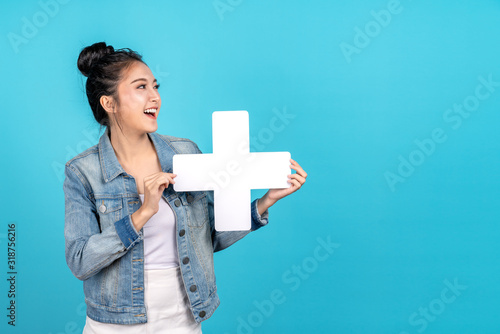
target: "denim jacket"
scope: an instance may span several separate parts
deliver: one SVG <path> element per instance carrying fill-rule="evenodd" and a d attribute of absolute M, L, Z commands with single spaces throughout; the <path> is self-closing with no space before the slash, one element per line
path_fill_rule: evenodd
<path fill-rule="evenodd" d="M 117 159 L 106 129 L 97 144 L 74 157 L 65 164 L 65 177 L 63 188 L 65 195 L 65 251 L 66 261 L 71 271 L 78 279 L 82 280 L 88 317 L 99 322 L 123 324 L 147 323 L 147 314 L 144 301 L 144 262 L 143 229 L 137 232 L 130 217 L 141 205 L 135 179 L 123 170 Z M 171 185 L 163 191 L 162 197 L 171 207 L 176 218 L 176 237 L 180 269 L 193 316 L 197 323 L 208 319 L 219 305 L 212 253 L 222 250 L 247 235 L 250 231 L 215 231 L 214 226 L 214 208 L 213 191 L 174 192 Z M 176 154 L 202 153 L 195 143 L 186 139 L 154 133 L 147 133 L 153 143 L 160 161 L 162 172 L 172 173 L 172 157 Z M 252 232 L 268 223 L 268 210 L 261 215 L 257 211 L 257 199 L 251 203 Z"/>

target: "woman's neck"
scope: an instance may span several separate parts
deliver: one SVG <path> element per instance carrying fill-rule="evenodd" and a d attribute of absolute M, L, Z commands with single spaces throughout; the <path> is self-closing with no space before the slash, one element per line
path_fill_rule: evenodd
<path fill-rule="evenodd" d="M 153 144 L 149 138 L 148 133 L 132 133 L 124 131 L 124 134 L 119 130 L 113 129 L 115 130 L 110 132 L 110 141 L 119 162 L 123 165 L 131 166 L 149 156 L 154 150 Z"/>

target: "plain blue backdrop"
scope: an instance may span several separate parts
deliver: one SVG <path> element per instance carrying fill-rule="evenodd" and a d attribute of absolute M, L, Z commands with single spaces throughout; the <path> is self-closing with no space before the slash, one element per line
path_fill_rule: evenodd
<path fill-rule="evenodd" d="M 248 110 L 254 151 L 289 151 L 310 175 L 303 189 L 272 206 L 269 225 L 215 255 L 216 275 L 221 304 L 213 316 L 203 323 L 203 333 L 244 333 L 499 333 L 500 285 L 500 225 L 500 135 L 500 1 L 371 0 L 367 1 L 250 1 L 246 0 L 128 1 L 29 0 L 2 3 L 0 12 L 1 120 L 1 206 L 0 249 L 2 268 L 0 289 L 1 333 L 81 333 L 86 318 L 82 283 L 71 274 L 64 259 L 64 162 L 98 142 L 100 134 L 84 93 L 85 80 L 75 64 L 81 48 L 101 40 L 118 48 L 129 47 L 141 53 L 161 84 L 162 107 L 158 121 L 158 133 L 190 138 L 206 153 L 211 153 L 211 112 L 218 110 Z M 16 223 L 16 327 L 8 326 L 7 235 L 8 223 Z M 279 114 L 284 125 L 278 129 L 271 125 Z M 260 190 L 252 192 L 254 198 L 264 193 Z"/>

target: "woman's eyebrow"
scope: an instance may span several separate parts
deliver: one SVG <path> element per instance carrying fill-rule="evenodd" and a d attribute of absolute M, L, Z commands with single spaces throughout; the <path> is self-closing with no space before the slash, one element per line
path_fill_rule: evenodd
<path fill-rule="evenodd" d="M 147 79 L 145 78 L 140 78 L 136 79 L 129 83 L 131 84 L 137 81 L 147 81 Z M 157 82 L 157 81 L 156 77 L 153 81 L 153 83 Z"/>

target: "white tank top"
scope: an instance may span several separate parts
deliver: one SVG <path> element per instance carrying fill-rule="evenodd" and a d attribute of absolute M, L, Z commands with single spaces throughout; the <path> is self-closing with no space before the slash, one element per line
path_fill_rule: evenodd
<path fill-rule="evenodd" d="M 159 202 L 159 211 L 151 217 L 143 227 L 144 242 L 144 269 L 161 269 L 175 267 L 179 266 L 176 241 L 176 225 L 174 213 L 167 202 L 162 198 Z M 142 203 L 144 203 L 144 194 L 139 194 Z"/>

